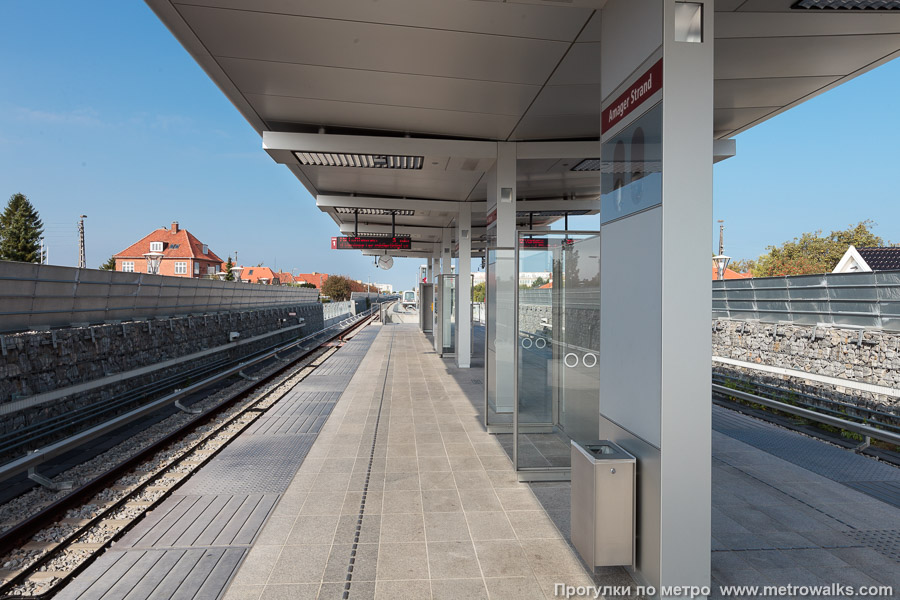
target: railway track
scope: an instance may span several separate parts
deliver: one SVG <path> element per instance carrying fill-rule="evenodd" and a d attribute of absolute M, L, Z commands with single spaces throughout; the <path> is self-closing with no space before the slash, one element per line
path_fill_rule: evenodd
<path fill-rule="evenodd" d="M 852 404 L 799 392 L 791 389 L 756 382 L 743 378 L 714 373 L 712 399 L 716 404 L 748 415 L 860 453 L 868 455 L 896 466 L 900 466 L 900 447 L 889 443 L 870 442 L 865 436 L 852 432 L 853 425 L 865 425 L 893 435 L 900 434 L 900 417 L 879 405 Z M 751 400 L 744 400 L 739 397 L 742 391 L 760 398 L 759 402 L 766 400 L 774 401 L 772 406 L 761 405 Z M 828 425 L 828 419 L 838 419 L 844 425 Z M 800 417 L 790 411 L 795 408 L 806 414 Z M 735 396 L 731 395 L 724 389 L 735 390 Z"/>
<path fill-rule="evenodd" d="M 337 350 L 338 342 L 349 338 L 378 316 L 377 311 L 327 338 L 317 346 L 292 359 L 246 388 L 214 406 L 133 456 L 0 534 L 0 599 L 31 598 L 49 598 L 92 562 L 101 553 L 130 529 L 143 516 L 170 495 L 195 472 L 206 464 L 291 389 L 310 374 Z"/>

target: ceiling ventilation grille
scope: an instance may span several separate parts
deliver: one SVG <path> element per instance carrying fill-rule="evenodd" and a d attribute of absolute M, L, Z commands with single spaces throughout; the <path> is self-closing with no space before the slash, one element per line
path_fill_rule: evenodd
<path fill-rule="evenodd" d="M 298 151 L 294 153 L 302 165 L 368 168 L 397 169 L 418 170 L 422 169 L 424 156 L 387 155 L 307 152 Z"/>
<path fill-rule="evenodd" d="M 601 159 L 597 158 L 589 158 L 583 160 L 570 169 L 573 171 L 600 171 L 602 167 Z"/>
<path fill-rule="evenodd" d="M 341 214 L 350 214 L 371 215 L 388 216 L 392 215 L 403 216 L 413 216 L 416 211 L 409 209 L 392 209 L 370 208 L 336 207 L 334 212 Z"/>
<path fill-rule="evenodd" d="M 800 0 L 791 7 L 794 9 L 814 9 L 837 10 L 900 10 L 900 0 Z"/>

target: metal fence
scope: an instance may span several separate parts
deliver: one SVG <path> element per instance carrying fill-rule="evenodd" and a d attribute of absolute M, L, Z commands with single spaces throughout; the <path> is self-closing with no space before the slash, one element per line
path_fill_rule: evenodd
<path fill-rule="evenodd" d="M 328 326 L 344 317 L 353 314 L 354 310 L 354 301 L 345 301 L 343 302 L 331 302 L 323 304 L 323 313 L 325 325 Z"/>
<path fill-rule="evenodd" d="M 26 330 L 44 327 L 59 327 L 77 324 L 176 316 L 185 314 L 242 310 L 318 302 L 318 290 L 291 286 L 271 286 L 182 277 L 177 277 L 0 261 L 0 331 L 5 332 Z"/>
<path fill-rule="evenodd" d="M 717 318 L 728 318 L 740 320 L 756 320 L 764 322 L 861 327 L 900 331 L 900 272 L 871 272 L 865 273 L 831 274 L 744 279 L 713 282 L 712 317 Z"/>

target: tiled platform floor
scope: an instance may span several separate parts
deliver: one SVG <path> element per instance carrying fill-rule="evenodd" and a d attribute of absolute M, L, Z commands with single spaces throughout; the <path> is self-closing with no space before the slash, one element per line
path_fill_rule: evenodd
<path fill-rule="evenodd" d="M 511 464 L 497 438 L 484 432 L 473 401 L 482 396 L 482 382 L 466 373 L 455 378 L 414 324 L 393 324 L 383 328 L 226 594 L 227 599 L 314 598 L 355 598 L 416 599 L 552 599 L 554 582 L 590 586 L 592 580 L 528 485 L 517 483 Z"/>
<path fill-rule="evenodd" d="M 160 578 L 152 597 L 217 598 L 239 563 L 226 599 L 331 598 L 553 598 L 553 584 L 588 585 L 592 580 L 566 542 L 569 535 L 569 484 L 517 484 L 507 452 L 511 436 L 491 436 L 482 429 L 483 370 L 462 370 L 439 358 L 414 324 L 369 328 L 340 352 L 363 358 L 296 475 L 273 495 L 262 495 L 250 517 L 258 512 L 268 520 L 244 559 L 250 539 L 229 542 L 205 541 L 202 550 L 176 540 L 162 545 L 125 540 L 85 572 L 99 571 L 95 598 L 131 598 Z M 852 488 L 856 478 L 894 480 L 884 466 L 854 455 L 824 456 L 837 450 L 822 443 L 820 452 L 782 454 L 789 448 L 810 445 L 805 437 L 714 406 L 713 483 L 712 597 L 720 597 L 718 584 L 889 584 L 900 590 L 900 509 Z M 297 392 L 332 403 L 351 375 L 319 376 L 321 381 L 309 378 Z M 271 425 L 252 434 L 308 435 L 283 427 L 292 414 L 274 412 Z M 606 569 L 594 579 L 605 586 L 631 582 L 623 569 Z M 210 495 L 210 505 L 251 506 L 219 495 Z M 149 519 L 141 531 L 169 522 L 161 510 L 159 519 Z M 147 571 L 143 586 L 134 586 L 132 574 Z M 818 467 L 804 468 L 804 457 L 813 457 Z M 841 469 L 824 470 L 823 462 Z"/>

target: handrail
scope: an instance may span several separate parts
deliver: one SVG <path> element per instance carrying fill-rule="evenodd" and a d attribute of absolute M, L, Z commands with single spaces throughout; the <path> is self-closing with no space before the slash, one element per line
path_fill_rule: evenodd
<path fill-rule="evenodd" d="M 868 437 L 900 446 L 900 435 L 864 424 L 823 414 L 812 410 L 801 408 L 785 403 L 717 384 L 712 384 L 712 391 L 721 394 L 738 398 L 745 401 L 763 405 L 780 411 L 789 413 L 821 423 L 830 425 L 865 436 L 868 443 Z"/>

